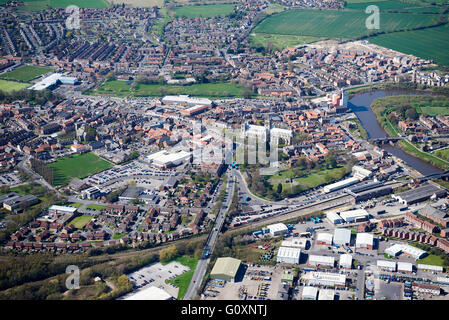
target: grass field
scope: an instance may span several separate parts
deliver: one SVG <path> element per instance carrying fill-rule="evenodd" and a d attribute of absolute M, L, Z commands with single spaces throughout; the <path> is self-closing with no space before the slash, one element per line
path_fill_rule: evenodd
<path fill-rule="evenodd" d="M 13 91 L 18 91 L 22 89 L 26 88 L 30 86 L 30 84 L 17 82 L 14 81 L 0 80 L 0 91 L 10 92 Z"/>
<path fill-rule="evenodd" d="M 406 3 L 397 1 L 393 1 L 387 0 L 389 1 L 369 1 L 357 3 L 348 3 L 345 7 L 345 9 L 352 10 L 365 10 L 367 6 L 371 5 L 375 5 L 378 6 L 381 11 L 395 9 L 401 9 L 405 8 L 416 7 L 416 5 Z"/>
<path fill-rule="evenodd" d="M 76 177 L 81 178 L 100 172 L 112 167 L 112 164 L 102 159 L 96 155 L 92 153 L 87 153 L 83 154 L 78 154 L 58 159 L 57 161 L 48 165 L 53 169 L 55 178 L 54 185 L 62 185 L 66 184 L 70 182 L 72 178 Z"/>
<path fill-rule="evenodd" d="M 251 45 L 257 47 L 262 46 L 267 47 L 268 43 L 271 42 L 274 48 L 278 50 L 282 50 L 286 48 L 290 48 L 312 42 L 324 39 L 323 37 L 304 36 L 288 35 L 273 34 L 255 33 L 250 33 L 250 41 Z"/>
<path fill-rule="evenodd" d="M 133 7 L 151 7 L 156 6 L 160 8 L 164 7 L 164 0 L 107 0 L 111 5 L 120 4 L 124 4 Z"/>
<path fill-rule="evenodd" d="M 30 11 L 39 11 L 47 9 L 48 7 L 55 8 L 65 8 L 70 5 L 75 5 L 81 8 L 105 8 L 109 7 L 109 3 L 105 0 L 23 0 L 24 5 L 19 7 L 19 10 L 23 12 Z M 5 0 L 0 0 L 3 2 Z"/>
<path fill-rule="evenodd" d="M 70 222 L 70 224 L 74 226 L 74 227 L 78 229 L 82 229 L 93 217 L 89 215 L 84 215 L 77 217 Z"/>
<path fill-rule="evenodd" d="M 177 300 L 182 300 L 184 296 L 187 291 L 189 285 L 192 278 L 198 262 L 198 259 L 184 256 L 177 258 L 171 261 L 176 261 L 190 268 L 190 270 L 180 275 L 173 279 L 167 280 L 166 279 L 166 283 L 172 283 L 179 288 Z M 169 262 L 165 263 L 161 263 L 164 265 L 170 263 Z"/>
<path fill-rule="evenodd" d="M 90 204 L 85 208 L 90 209 L 98 210 L 100 211 L 107 208 L 107 206 L 106 205 Z"/>
<path fill-rule="evenodd" d="M 112 80 L 104 83 L 92 91 L 85 92 L 85 94 L 118 96 L 141 96 L 139 97 L 150 96 L 159 97 L 167 95 L 189 95 L 201 97 L 220 98 L 241 97 L 247 89 L 237 84 L 221 82 L 215 83 L 211 83 L 195 84 L 187 86 L 175 85 L 153 84 L 145 84 L 139 83 L 134 87 L 123 81 Z"/>
<path fill-rule="evenodd" d="M 205 17 L 224 16 L 230 13 L 234 12 L 234 4 L 214 4 L 212 5 L 201 5 L 187 6 L 179 7 L 174 9 L 176 17 L 183 16 L 190 18 L 201 17 Z"/>
<path fill-rule="evenodd" d="M 436 63 L 444 65 L 449 65 L 449 24 L 438 27 L 412 31 L 393 33 L 376 36 L 369 39 L 369 42 L 382 46 L 387 47 L 400 52 L 417 56 L 426 59 L 433 59 Z"/>
<path fill-rule="evenodd" d="M 366 29 L 365 22 L 367 16 L 363 10 L 357 11 L 350 10 L 344 11 L 328 10 L 324 11 L 314 10 L 291 10 L 275 14 L 262 21 L 253 31 L 255 33 L 265 33 L 291 35 L 323 37 L 329 37 L 343 39 L 347 39 L 359 37 L 364 35 L 368 35 L 372 32 Z M 438 19 L 438 15 L 421 14 L 407 14 L 386 12 L 382 14 L 380 24 L 380 31 L 388 32 L 400 30 L 407 28 L 412 28 L 428 26 L 436 23 Z"/>
<path fill-rule="evenodd" d="M 31 66 L 27 65 L 18 68 L 10 72 L 5 73 L 0 75 L 0 78 L 8 80 L 14 80 L 23 82 L 27 82 L 32 80 L 37 77 L 49 72 L 53 70 L 54 69 L 37 66 Z"/>
<path fill-rule="evenodd" d="M 439 256 L 438 256 L 430 254 L 429 255 L 425 257 L 422 259 L 417 260 L 417 263 L 422 264 L 435 265 L 444 267 L 444 263 L 443 259 Z"/>

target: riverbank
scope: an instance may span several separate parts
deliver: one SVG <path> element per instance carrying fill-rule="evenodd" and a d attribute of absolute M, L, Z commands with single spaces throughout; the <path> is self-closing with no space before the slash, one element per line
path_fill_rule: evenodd
<path fill-rule="evenodd" d="M 348 100 L 359 94 L 381 90 L 412 90 L 418 93 L 436 94 L 441 95 L 449 96 L 449 86 L 441 87 L 428 86 L 419 84 L 409 83 L 402 83 L 387 82 L 383 83 L 379 83 L 377 84 L 364 86 L 346 90 L 348 94 Z"/>

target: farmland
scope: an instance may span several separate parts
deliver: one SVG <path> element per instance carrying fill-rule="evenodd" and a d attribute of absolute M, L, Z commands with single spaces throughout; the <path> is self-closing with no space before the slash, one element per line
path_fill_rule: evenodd
<path fill-rule="evenodd" d="M 252 33 L 250 36 L 250 41 L 252 46 L 257 47 L 262 46 L 266 48 L 269 42 L 272 44 L 274 49 L 280 50 L 291 47 L 293 47 L 320 40 L 325 39 L 321 37 L 306 36 L 286 35 L 276 34 Z"/>
<path fill-rule="evenodd" d="M 54 69 L 36 66 L 30 66 L 26 65 L 18 68 L 14 70 L 0 75 L 0 78 L 8 80 L 14 80 L 23 82 L 27 82 L 37 77 L 49 72 L 53 70 Z"/>
<path fill-rule="evenodd" d="M 202 17 L 206 17 L 223 16 L 228 14 L 234 12 L 234 4 L 212 4 L 210 5 L 204 5 L 186 6 L 175 8 L 174 11 L 176 16 L 184 16 L 189 18 Z"/>
<path fill-rule="evenodd" d="M 54 180 L 55 185 L 62 185 L 66 184 L 70 182 L 72 178 L 76 177 L 81 178 L 100 172 L 112 167 L 112 164 L 104 160 L 92 153 L 88 153 L 84 154 L 78 154 L 58 159 L 57 161 L 48 165 L 54 170 L 55 182 Z"/>
<path fill-rule="evenodd" d="M 237 84 L 225 82 L 207 83 L 188 85 L 184 86 L 180 85 L 150 84 L 138 83 L 134 86 L 130 85 L 123 81 L 112 80 L 104 83 L 94 90 L 85 93 L 85 94 L 119 96 L 141 96 L 139 97 L 150 96 L 178 95 L 182 94 L 202 97 L 221 98 L 242 96 L 247 89 L 244 87 Z"/>
<path fill-rule="evenodd" d="M 133 7 L 151 7 L 156 6 L 160 8 L 164 7 L 164 0 L 107 0 L 111 5 L 122 4 L 124 4 Z"/>
<path fill-rule="evenodd" d="M 44 10 L 49 7 L 56 8 L 65 8 L 71 5 L 75 5 L 81 8 L 105 8 L 109 7 L 109 3 L 105 0 L 23 0 L 24 5 L 18 8 L 22 11 L 39 11 Z"/>
<path fill-rule="evenodd" d="M 0 91 L 10 92 L 13 91 L 18 91 L 22 89 L 26 88 L 30 86 L 30 84 L 17 82 L 13 81 L 0 80 Z"/>

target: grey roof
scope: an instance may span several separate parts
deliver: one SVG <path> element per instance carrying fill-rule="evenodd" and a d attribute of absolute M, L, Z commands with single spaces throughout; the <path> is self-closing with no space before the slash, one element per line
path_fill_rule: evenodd
<path fill-rule="evenodd" d="M 420 201 L 423 201 L 429 198 L 434 194 L 436 194 L 440 197 L 445 195 L 446 191 L 439 188 L 431 184 L 426 184 L 417 188 L 406 191 L 399 194 L 397 196 L 402 198 L 402 199 L 408 203 L 412 203 Z"/>
<path fill-rule="evenodd" d="M 421 209 L 420 212 L 421 213 L 440 219 L 443 219 L 447 217 L 447 213 L 440 210 L 430 205 L 427 205 Z"/>

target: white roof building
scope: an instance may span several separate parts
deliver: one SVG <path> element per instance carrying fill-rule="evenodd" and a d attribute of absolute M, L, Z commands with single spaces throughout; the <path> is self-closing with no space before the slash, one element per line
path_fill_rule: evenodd
<path fill-rule="evenodd" d="M 166 167 L 175 166 L 180 164 L 191 159 L 191 153 L 181 150 L 177 152 L 170 152 L 166 150 L 162 150 L 147 156 L 147 161 L 159 167 Z"/>
<path fill-rule="evenodd" d="M 266 227 L 269 229 L 270 234 L 271 234 L 274 236 L 281 235 L 279 234 L 287 233 L 288 231 L 288 229 L 286 225 L 282 223 L 276 223 L 278 224 L 273 224 Z"/>
<path fill-rule="evenodd" d="M 356 240 L 356 248 L 365 248 L 372 249 L 374 244 L 374 238 L 373 234 L 367 233 L 357 233 Z"/>
<path fill-rule="evenodd" d="M 342 254 L 341 256 L 340 254 L 339 266 L 345 268 L 350 269 L 352 266 L 352 259 L 353 259 L 352 255 L 348 254 Z"/>
<path fill-rule="evenodd" d="M 317 233 L 317 236 L 316 241 L 320 243 L 323 243 L 328 245 L 332 245 L 333 237 L 333 235 L 329 233 L 328 233 L 320 232 L 322 233 Z"/>
<path fill-rule="evenodd" d="M 49 211 L 52 212 L 52 211 L 57 212 L 69 213 L 73 213 L 77 211 L 77 208 L 73 207 L 65 206 L 53 205 L 49 207 Z"/>
<path fill-rule="evenodd" d="M 29 89 L 34 90 L 41 90 L 48 89 L 58 84 L 59 83 L 76 83 L 78 79 L 74 77 L 67 77 L 62 74 L 58 73 L 54 73 L 46 77 L 29 88 Z"/>
<path fill-rule="evenodd" d="M 317 299 L 318 289 L 315 287 L 309 286 L 305 286 L 303 289 L 302 296 L 302 300 L 315 300 Z"/>
<path fill-rule="evenodd" d="M 424 264 L 418 264 L 417 267 L 420 270 L 425 270 L 432 271 L 443 272 L 443 267 L 441 266 L 432 265 Z"/>
<path fill-rule="evenodd" d="M 327 193 L 342 189 L 343 188 L 347 187 L 356 183 L 360 182 L 360 180 L 358 178 L 352 177 L 332 184 L 326 185 L 323 189 L 324 193 Z"/>
<path fill-rule="evenodd" d="M 360 166 L 353 166 L 352 170 L 353 174 L 353 176 L 362 180 L 368 177 L 372 176 L 373 172 Z"/>
<path fill-rule="evenodd" d="M 168 292 L 155 286 L 151 286 L 149 287 L 138 291 L 134 294 L 132 294 L 124 298 L 123 300 L 172 300 L 173 298 Z"/>
<path fill-rule="evenodd" d="M 351 240 L 351 230 L 347 229 L 340 228 L 336 228 L 334 231 L 333 242 L 338 245 L 345 245 L 350 244 Z"/>
<path fill-rule="evenodd" d="M 394 271 L 396 271 L 396 263 L 395 261 L 377 260 L 377 267 L 383 270 Z"/>
<path fill-rule="evenodd" d="M 301 252 L 301 248 L 285 247 L 282 246 L 278 248 L 277 259 L 276 261 L 279 263 L 284 263 L 299 264 Z"/>
<path fill-rule="evenodd" d="M 203 98 L 191 97 L 187 95 L 178 95 L 176 96 L 170 95 L 163 97 L 162 102 L 165 103 L 185 104 L 192 105 L 206 105 L 210 106 L 212 103 L 211 99 Z"/>
<path fill-rule="evenodd" d="M 413 264 L 411 263 L 398 261 L 397 264 L 397 271 L 402 272 L 412 272 L 413 270 Z"/>
<path fill-rule="evenodd" d="M 346 275 L 333 273 L 323 272 L 310 272 L 308 275 L 309 280 L 308 283 L 310 285 L 316 285 L 335 286 L 344 287 L 346 283 Z"/>
<path fill-rule="evenodd" d="M 394 244 L 387 249 L 383 252 L 392 256 L 396 256 L 402 253 L 404 253 L 412 257 L 416 260 L 420 259 L 425 256 L 426 252 L 426 251 L 416 248 L 406 244 Z"/>
<path fill-rule="evenodd" d="M 331 211 L 326 214 L 327 219 L 332 223 L 335 224 L 339 224 L 343 222 L 343 219 L 335 212 Z"/>
<path fill-rule="evenodd" d="M 285 247 L 289 247 L 305 249 L 307 245 L 308 241 L 308 239 L 302 238 L 294 238 L 296 239 L 287 240 L 283 240 L 281 244 L 281 246 Z"/>
<path fill-rule="evenodd" d="M 364 209 L 355 209 L 357 210 L 352 210 L 340 212 L 339 216 L 340 215 L 346 222 L 357 222 L 357 220 L 367 219 L 369 217 L 369 213 Z"/>
<path fill-rule="evenodd" d="M 335 258 L 331 256 L 310 255 L 309 255 L 309 265 L 317 266 L 319 265 L 324 266 L 328 266 L 333 267 L 335 263 Z"/>
<path fill-rule="evenodd" d="M 318 300 L 334 300 L 335 294 L 335 290 L 329 289 L 320 289 L 318 295 Z"/>

